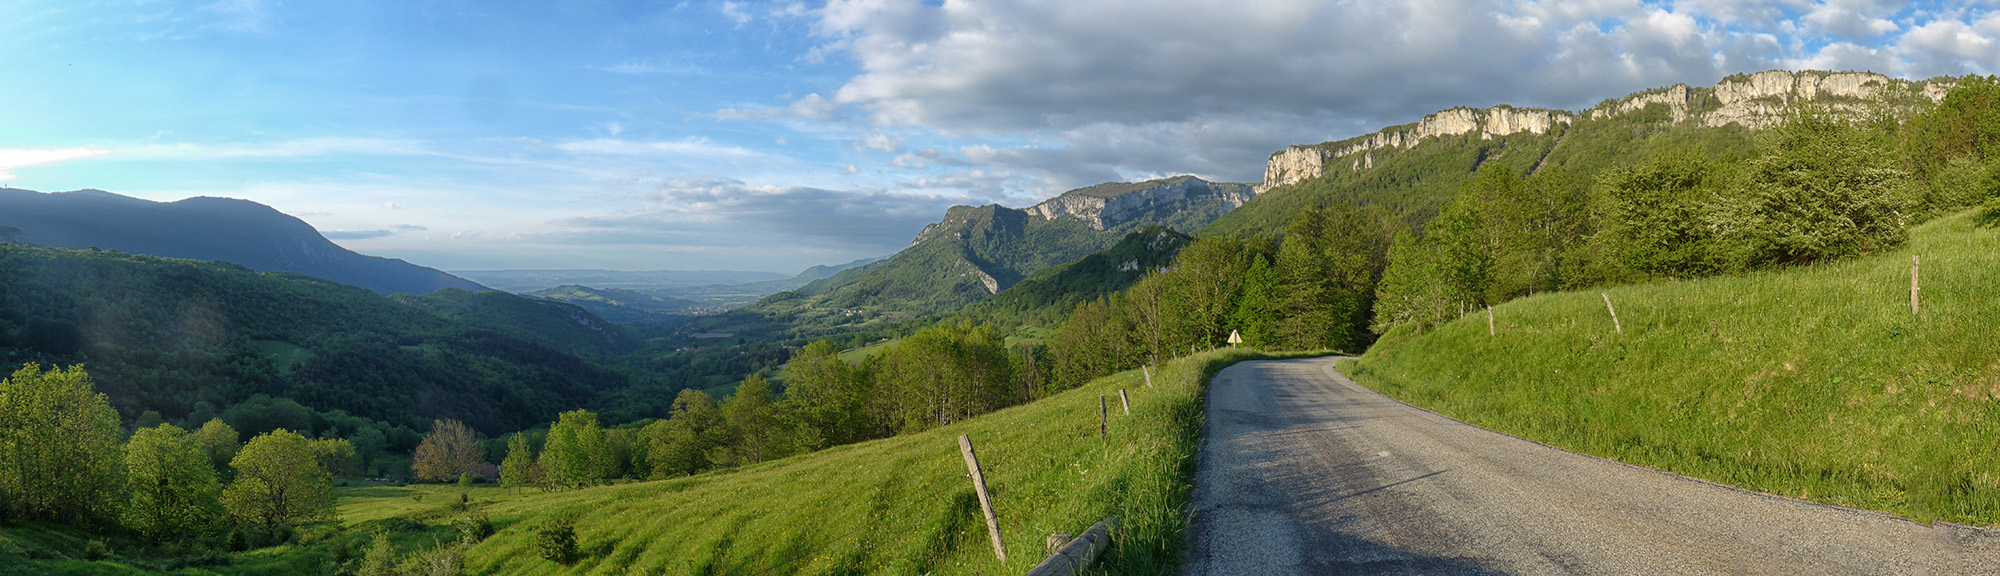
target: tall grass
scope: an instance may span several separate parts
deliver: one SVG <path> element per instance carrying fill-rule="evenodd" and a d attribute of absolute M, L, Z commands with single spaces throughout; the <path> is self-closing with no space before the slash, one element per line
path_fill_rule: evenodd
<path fill-rule="evenodd" d="M 1606 290 L 1625 329 L 1618 335 L 1598 291 L 1550 294 L 1518 300 L 1493 309 L 1499 335 L 1489 337 L 1484 314 L 1471 315 L 1427 333 L 1393 331 L 1349 369 L 1357 380 L 1380 391 L 1476 424 L 1575 450 L 1747 488 L 1911 517 L 1981 525 L 2000 524 L 2000 230 L 1981 225 L 1979 215 L 1969 212 L 1921 226 L 1903 251 L 1846 262 L 1694 281 L 1671 281 Z M 1922 256 L 1922 312 L 1913 316 L 1908 302 L 1912 254 Z"/>
<path fill-rule="evenodd" d="M 1194 454 L 1201 429 L 1201 393 L 1208 377 L 1227 364 L 1258 356 L 1241 351 L 1218 351 L 1167 364 L 1150 390 L 1135 371 L 1113 375 L 1053 397 L 923 433 L 852 445 L 741 469 L 674 480 L 522 496 L 483 507 L 502 530 L 470 550 L 469 565 L 475 574 L 1020 574 L 1044 558 L 1044 538 L 1052 532 L 1078 533 L 1106 516 L 1121 516 L 1125 524 L 1104 564 L 1111 574 L 1155 574 L 1171 570 L 1180 556 Z M 980 457 L 1008 545 L 1009 561 L 1000 564 L 990 549 L 978 505 L 954 438 L 969 433 Z M 542 519 L 569 512 L 581 514 L 576 525 L 584 559 L 568 567 L 542 559 L 533 544 L 534 528 Z M 1098 395 L 1106 395 L 1111 416 L 1109 436 L 1098 436 Z M 1116 392 L 1123 387 L 1132 397 L 1132 416 L 1122 416 Z"/>

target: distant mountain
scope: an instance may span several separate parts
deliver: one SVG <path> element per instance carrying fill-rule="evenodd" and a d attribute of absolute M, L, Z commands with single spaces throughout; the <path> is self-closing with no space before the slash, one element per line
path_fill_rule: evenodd
<path fill-rule="evenodd" d="M 608 321 L 624 323 L 652 323 L 666 320 L 676 315 L 684 315 L 695 311 L 702 306 L 698 302 L 615 288 L 596 288 L 574 285 L 565 285 L 521 294 L 527 297 L 564 302 L 576 305 Z"/>
<path fill-rule="evenodd" d="M 638 346 L 622 329 L 569 304 L 528 299 L 497 291 L 441 290 L 430 294 L 381 296 L 356 287 L 289 273 L 252 271 L 238 264 L 161 258 L 107 251 L 69 250 L 0 243 L 0 357 L 17 366 L 24 362 L 87 366 L 96 386 L 127 419 L 155 410 L 170 420 L 220 411 L 258 394 L 289 398 L 319 411 L 333 410 L 424 431 L 433 418 L 457 418 L 491 435 L 546 423 L 561 411 L 594 405 L 631 380 L 609 366 L 609 359 Z"/>
<path fill-rule="evenodd" d="M 650 323 L 692 314 L 708 314 L 741 307 L 775 293 L 796 289 L 845 270 L 877 261 L 882 258 L 863 258 L 845 264 L 813 266 L 790 278 L 776 273 L 719 270 L 687 271 L 543 270 L 494 270 L 460 271 L 456 273 L 494 287 L 526 296 L 578 304 L 611 321 L 629 323 Z"/>
<path fill-rule="evenodd" d="M 974 306 L 988 311 L 1045 324 L 1060 323 L 1080 303 L 1125 290 L 1146 274 L 1171 265 L 1181 249 L 1193 241 L 1192 237 L 1161 226 L 1150 226 L 1130 233 L 1113 246 L 1071 262 L 1043 269 L 998 294 Z"/>
<path fill-rule="evenodd" d="M 332 243 L 305 222 L 264 205 L 241 199 L 195 197 L 165 204 L 96 190 L 50 193 L 0 187 L 0 230 L 13 242 L 60 248 L 81 249 L 90 247 L 170 258 L 228 261 L 254 270 L 291 272 L 364 288 L 379 294 L 427 293 L 446 288 L 484 290 L 484 286 L 443 272 L 399 260 L 358 254 Z"/>
<path fill-rule="evenodd" d="M 1023 210 L 994 205 L 952 207 L 940 222 L 926 227 L 908 248 L 884 260 L 841 272 L 790 292 L 776 294 L 734 316 L 710 321 L 722 332 L 730 322 L 749 324 L 773 323 L 797 327 L 856 327 L 879 321 L 899 321 L 950 310 L 997 294 L 1039 270 L 1066 263 L 1112 246 L 1129 233 L 1152 225 L 1194 231 L 1253 198 L 1252 188 L 1247 184 L 1211 183 L 1190 175 L 1144 182 L 1105 184 L 1074 190 Z"/>
<path fill-rule="evenodd" d="M 474 270 L 452 271 L 457 275 L 497 289 L 519 294 L 569 285 L 609 288 L 648 292 L 714 285 L 736 285 L 790 280 L 787 276 L 775 272 L 718 270 L 684 271 L 671 270 L 633 271 L 591 269 L 546 269 L 542 270 Z"/>

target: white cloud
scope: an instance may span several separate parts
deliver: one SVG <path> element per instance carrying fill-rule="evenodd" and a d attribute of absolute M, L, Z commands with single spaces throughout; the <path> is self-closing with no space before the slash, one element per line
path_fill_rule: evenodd
<path fill-rule="evenodd" d="M 0 149 L 0 181 L 11 180 L 16 177 L 11 171 L 19 168 L 60 162 L 109 154 L 108 150 L 80 147 L 64 148 L 16 149 Z"/>

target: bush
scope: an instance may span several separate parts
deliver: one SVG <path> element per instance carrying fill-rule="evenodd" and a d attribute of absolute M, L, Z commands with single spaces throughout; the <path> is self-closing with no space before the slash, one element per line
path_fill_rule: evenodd
<path fill-rule="evenodd" d="M 230 551 L 235 552 L 240 552 L 249 549 L 249 544 L 247 536 L 241 528 L 230 532 L 227 538 L 227 546 Z"/>
<path fill-rule="evenodd" d="M 461 542 L 467 545 L 475 544 L 491 536 L 494 532 L 493 526 L 487 517 L 483 514 L 474 513 L 458 518 L 453 524 L 460 537 Z"/>
<path fill-rule="evenodd" d="M 574 514 L 562 514 L 544 520 L 536 534 L 536 545 L 544 558 L 559 564 L 567 565 L 577 561 L 578 547 L 574 526 L 576 518 Z"/>
<path fill-rule="evenodd" d="M 91 540 L 86 543 L 81 555 L 83 559 L 89 561 L 99 561 L 104 560 L 110 557 L 110 552 L 109 548 L 105 542 L 101 540 Z"/>

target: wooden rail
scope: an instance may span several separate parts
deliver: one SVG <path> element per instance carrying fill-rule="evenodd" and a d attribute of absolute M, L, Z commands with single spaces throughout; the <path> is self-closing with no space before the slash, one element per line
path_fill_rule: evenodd
<path fill-rule="evenodd" d="M 1074 576 L 1083 574 L 1100 554 L 1110 546 L 1112 532 L 1120 525 L 1120 519 L 1114 516 L 1100 521 L 1082 534 L 1068 542 L 1028 572 L 1025 576 Z"/>

